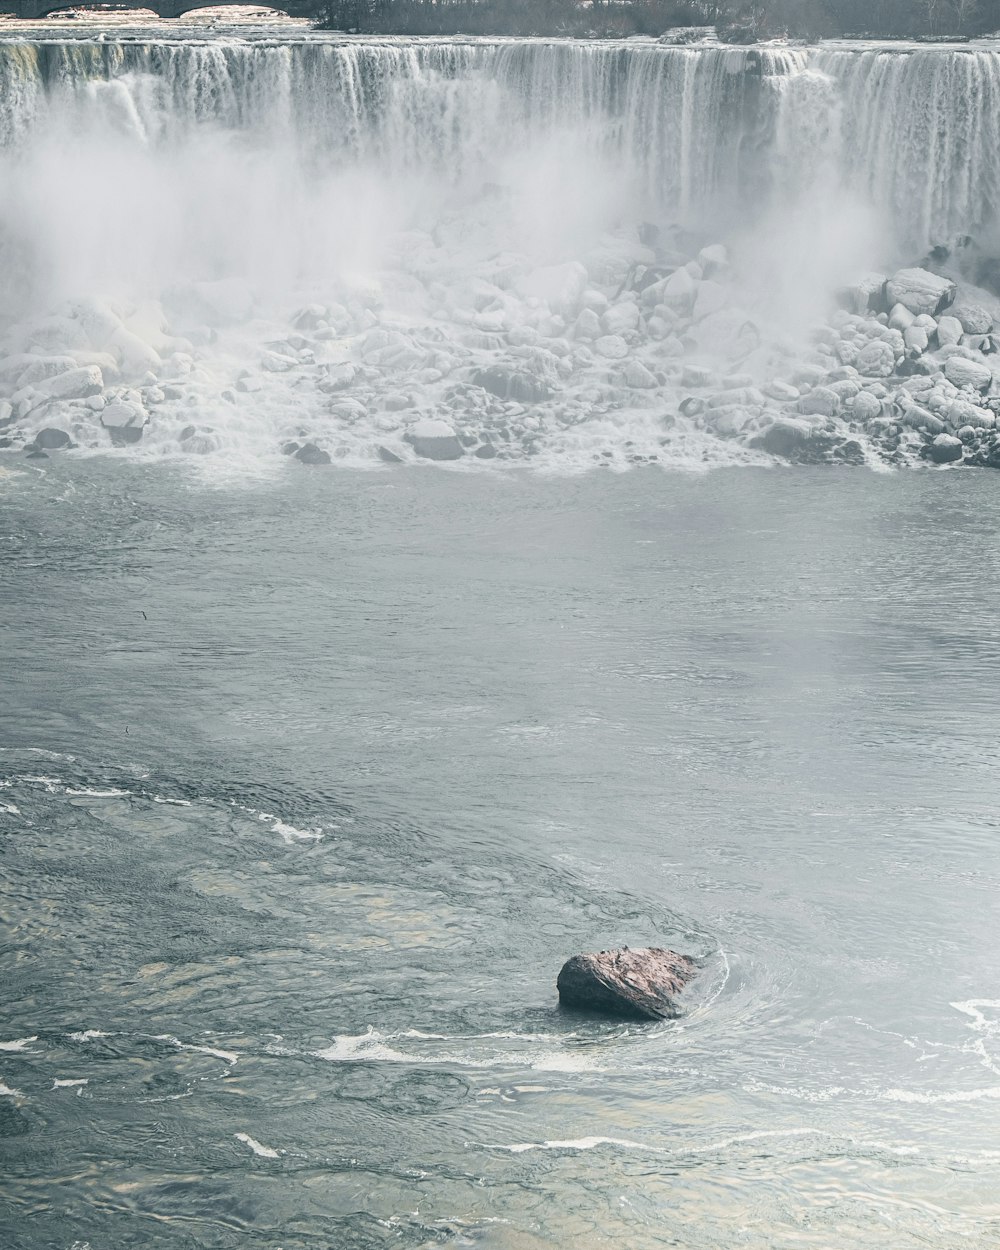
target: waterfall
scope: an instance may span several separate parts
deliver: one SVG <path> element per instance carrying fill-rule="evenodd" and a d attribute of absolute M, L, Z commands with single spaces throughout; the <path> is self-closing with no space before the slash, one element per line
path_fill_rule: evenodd
<path fill-rule="evenodd" d="M 503 157 L 571 131 L 591 154 L 607 156 L 649 212 L 683 221 L 723 223 L 768 193 L 789 194 L 834 171 L 839 185 L 864 197 L 891 223 L 901 249 L 918 250 L 991 229 L 1000 192 L 1000 52 L 992 49 L 774 48 L 671 47 L 648 43 L 487 40 L 249 40 L 181 41 L 116 38 L 0 41 L 0 148 L 29 148 L 49 126 L 79 131 L 101 123 L 135 127 L 152 144 L 177 144 L 205 125 L 290 146 L 319 167 L 348 160 L 374 163 L 391 173 L 430 169 L 454 182 L 491 176 Z"/>
<path fill-rule="evenodd" d="M 989 48 L 671 46 L 650 41 L 350 38 L 262 29 L 250 34 L 120 32 L 0 38 L 0 395 L 26 439 L 55 415 L 79 442 L 102 447 L 111 422 L 159 414 L 143 444 L 210 448 L 234 433 L 268 455 L 304 436 L 370 462 L 386 436 L 397 459 L 418 428 L 436 428 L 449 453 L 508 454 L 508 409 L 536 405 L 515 415 L 517 454 L 658 459 L 666 420 L 680 413 L 701 464 L 708 430 L 746 449 L 781 448 L 803 431 L 764 436 L 778 417 L 837 418 L 848 458 L 863 454 L 850 429 L 855 381 L 829 376 L 843 391 L 808 400 L 817 379 L 847 368 L 884 326 L 811 328 L 830 315 L 832 295 L 867 272 L 917 264 L 930 249 L 972 236 L 978 260 L 994 255 L 1000 171 L 1000 51 Z M 890 371 L 938 342 L 933 321 L 871 349 Z M 858 407 L 896 454 L 894 414 L 912 401 L 878 395 Z M 960 350 L 992 352 L 992 314 L 977 307 L 966 320 L 983 324 Z M 89 374 L 37 390 L 74 363 Z M 718 387 L 723 398 L 687 402 L 696 386 Z M 818 456 L 833 454 L 826 433 L 809 443 Z"/>

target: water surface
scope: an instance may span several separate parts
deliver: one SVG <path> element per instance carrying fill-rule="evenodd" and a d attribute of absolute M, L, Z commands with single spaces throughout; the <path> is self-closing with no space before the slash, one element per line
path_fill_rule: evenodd
<path fill-rule="evenodd" d="M 990 474 L 727 470 L 696 477 L 650 470 L 567 479 L 410 469 L 364 474 L 290 466 L 275 480 L 213 489 L 165 466 L 68 458 L 37 472 L 12 461 L 1 481 L 4 700 L 0 709 L 4 1013 L 0 1044 L 1 1242 L 35 1248 L 484 1246 L 497 1247 L 825 1247 L 1000 1246 L 1000 988 L 997 977 L 997 546 Z M 553 977 L 574 950 L 658 941 L 700 954 L 706 965 L 683 1020 L 654 1027 L 592 1023 L 557 1011 Z"/>

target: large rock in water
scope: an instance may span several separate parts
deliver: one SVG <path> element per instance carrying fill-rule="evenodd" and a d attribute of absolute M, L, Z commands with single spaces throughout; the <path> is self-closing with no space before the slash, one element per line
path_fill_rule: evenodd
<path fill-rule="evenodd" d="M 955 282 L 921 268 L 910 268 L 897 271 L 889 280 L 886 289 L 889 306 L 901 304 L 915 315 L 926 314 L 934 315 L 944 311 L 954 300 L 957 289 Z"/>
<path fill-rule="evenodd" d="M 697 965 L 687 957 L 665 949 L 651 948 L 631 950 L 627 947 L 619 950 L 577 955 L 567 961 L 558 974 L 557 987 L 562 1005 L 599 1014 L 636 1019 L 660 1019 L 676 1017 L 681 1012 L 674 998 L 697 973 Z"/>
<path fill-rule="evenodd" d="M 432 418 L 424 418 L 417 421 L 404 436 L 404 440 L 410 442 L 418 456 L 433 460 L 444 461 L 459 459 L 464 453 L 464 449 L 454 430 L 447 422 Z"/>

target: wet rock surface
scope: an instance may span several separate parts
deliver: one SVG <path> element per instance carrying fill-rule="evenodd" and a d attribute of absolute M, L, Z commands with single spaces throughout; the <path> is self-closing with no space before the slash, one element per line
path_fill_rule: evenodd
<path fill-rule="evenodd" d="M 558 974 L 557 987 L 561 1006 L 601 1015 L 650 1020 L 672 1018 L 682 1013 L 677 998 L 687 983 L 697 975 L 698 967 L 692 959 L 667 949 L 656 948 L 624 949 L 576 955 L 567 961 Z"/>

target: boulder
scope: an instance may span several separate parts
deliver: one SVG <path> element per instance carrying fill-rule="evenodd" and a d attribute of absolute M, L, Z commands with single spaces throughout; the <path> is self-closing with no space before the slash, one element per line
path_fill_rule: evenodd
<path fill-rule="evenodd" d="M 378 445 L 376 449 L 379 459 L 388 464 L 398 464 L 403 463 L 403 458 L 383 445 Z"/>
<path fill-rule="evenodd" d="M 989 334 L 993 325 L 993 317 L 987 308 L 975 303 L 964 299 L 956 302 L 950 310 L 950 315 L 958 320 L 966 334 Z"/>
<path fill-rule="evenodd" d="M 882 311 L 885 298 L 886 275 L 880 273 L 867 273 L 838 293 L 840 303 L 849 311 L 856 314 Z"/>
<path fill-rule="evenodd" d="M 651 948 L 633 950 L 625 949 L 577 955 L 567 961 L 558 974 L 557 987 L 561 1005 L 602 1015 L 651 1020 L 677 1017 L 681 1012 L 675 998 L 697 972 L 697 965 L 690 958 L 665 949 Z"/>
<path fill-rule="evenodd" d="M 295 459 L 302 463 L 309 465 L 327 465 L 331 463 L 331 456 L 311 442 L 307 442 L 294 452 Z"/>
<path fill-rule="evenodd" d="M 631 360 L 626 366 L 624 372 L 624 379 L 627 386 L 634 389 L 654 389 L 658 384 L 656 377 L 639 360 Z"/>
<path fill-rule="evenodd" d="M 859 374 L 865 377 L 873 378 L 890 377 L 894 371 L 895 365 L 895 357 L 891 345 L 881 340 L 873 340 L 865 345 L 860 351 L 854 362 Z"/>
<path fill-rule="evenodd" d="M 882 406 L 880 401 L 873 395 L 866 391 L 862 391 L 854 397 L 851 403 L 851 411 L 855 420 L 863 423 L 876 419 L 880 415 Z"/>
<path fill-rule="evenodd" d="M 921 268 L 908 268 L 897 271 L 889 280 L 886 287 L 889 305 L 901 304 L 915 315 L 926 313 L 932 315 L 940 313 L 952 303 L 957 291 L 956 282 Z"/>
<path fill-rule="evenodd" d="M 936 464 L 943 464 L 956 462 L 961 460 L 963 456 L 963 444 L 960 439 L 946 433 L 941 433 L 936 436 L 928 447 L 929 458 Z"/>
<path fill-rule="evenodd" d="M 629 352 L 628 346 L 623 338 L 618 335 L 606 335 L 598 339 L 595 344 L 595 349 L 599 355 L 607 359 L 623 359 L 628 356 Z"/>
<path fill-rule="evenodd" d="M 460 459 L 464 453 L 464 449 L 454 430 L 447 422 L 432 418 L 424 418 L 415 423 L 404 437 L 413 447 L 418 456 L 438 461 L 446 461 Z"/>
<path fill-rule="evenodd" d="M 807 422 L 791 418 L 781 417 L 776 420 L 755 440 L 753 444 L 773 455 L 788 458 L 799 452 L 809 440 L 813 429 Z"/>
<path fill-rule="evenodd" d="M 269 350 L 264 350 L 261 355 L 261 367 L 266 371 L 275 373 L 290 371 L 299 365 L 298 359 L 289 355 Z"/>
<path fill-rule="evenodd" d="M 584 341 L 593 341 L 602 335 L 601 321 L 596 312 L 589 308 L 584 308 L 576 319 L 571 331 L 573 338 Z"/>
<path fill-rule="evenodd" d="M 937 328 L 938 340 L 940 347 L 955 345 L 959 342 L 964 331 L 961 321 L 953 315 L 946 315 L 938 319 Z"/>
<path fill-rule="evenodd" d="M 69 434 L 63 430 L 52 427 L 48 427 L 38 432 L 34 441 L 34 449 L 39 450 L 61 449 L 70 446 L 71 440 Z"/>
<path fill-rule="evenodd" d="M 543 381 L 524 370 L 502 365 L 496 365 L 477 370 L 472 377 L 473 383 L 502 399 L 511 400 L 521 403 L 532 403 L 541 402 L 549 398 L 551 394 L 549 386 Z"/>
<path fill-rule="evenodd" d="M 113 445 L 122 446 L 138 442 L 142 437 L 143 431 L 149 417 L 140 405 L 127 402 L 114 402 L 105 407 L 101 416 L 101 423 L 109 432 Z"/>
<path fill-rule="evenodd" d="M 903 332 L 904 342 L 907 354 L 912 358 L 920 355 L 927 351 L 929 344 L 928 332 L 921 326 L 913 324 Z"/>
<path fill-rule="evenodd" d="M 839 395 L 828 387 L 818 386 L 799 399 L 797 406 L 800 413 L 804 415 L 819 415 L 828 417 L 836 415 L 839 410 L 841 402 Z"/>
<path fill-rule="evenodd" d="M 698 255 L 697 259 L 706 278 L 713 274 L 727 269 L 729 265 L 729 257 L 727 249 L 724 244 L 714 244 L 702 248 Z"/>
<path fill-rule="evenodd" d="M 638 329 L 640 318 L 639 306 L 632 300 L 623 300 L 612 306 L 606 311 L 601 319 L 604 335 L 619 335 Z"/>
<path fill-rule="evenodd" d="M 954 385 L 960 388 L 969 387 L 984 392 L 989 389 L 993 377 L 991 369 L 986 363 L 955 355 L 949 357 L 945 364 L 945 377 Z"/>
<path fill-rule="evenodd" d="M 101 370 L 97 365 L 90 365 L 65 370 L 38 383 L 37 389 L 50 399 L 64 399 L 85 398 L 99 393 L 103 390 L 104 381 Z"/>

